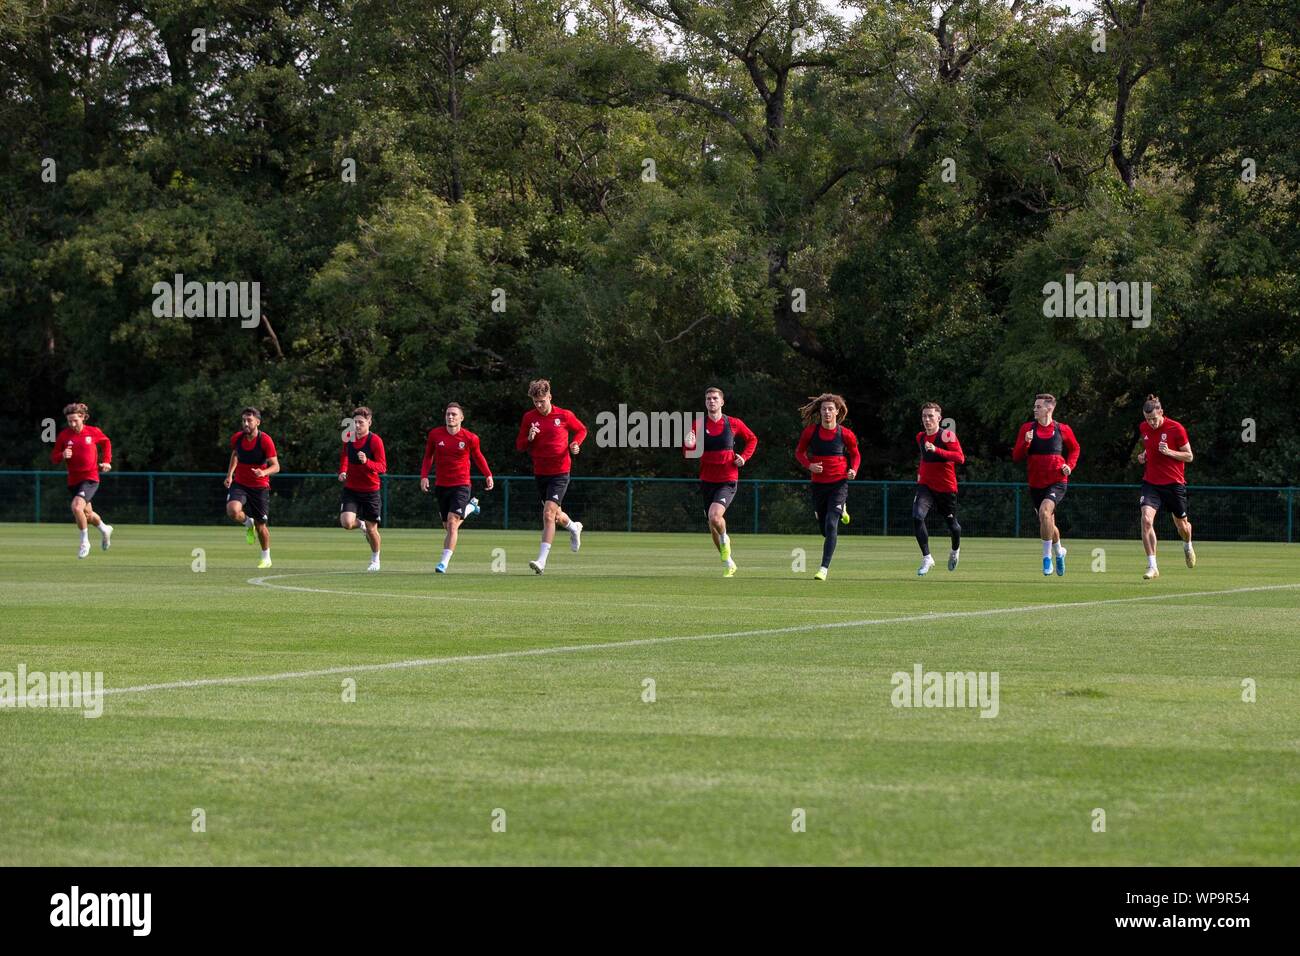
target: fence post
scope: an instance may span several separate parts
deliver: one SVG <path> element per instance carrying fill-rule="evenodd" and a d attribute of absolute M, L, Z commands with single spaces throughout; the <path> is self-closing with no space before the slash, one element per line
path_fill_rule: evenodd
<path fill-rule="evenodd" d="M 384 527 L 389 527 L 389 499 L 390 481 L 383 481 L 382 486 L 382 514 L 381 516 Z"/>
<path fill-rule="evenodd" d="M 155 482 L 155 476 L 153 472 L 148 473 L 148 517 L 147 522 L 150 526 L 154 524 L 154 504 Z"/>
<path fill-rule="evenodd" d="M 1293 543 L 1293 515 L 1294 493 L 1295 489 L 1289 486 L 1287 496 L 1287 543 Z"/>
<path fill-rule="evenodd" d="M 1016 484 L 1014 489 L 1015 497 L 1014 537 L 1020 538 L 1021 514 L 1021 489 L 1019 484 Z"/>
<path fill-rule="evenodd" d="M 759 533 L 760 484 L 756 480 L 753 484 L 754 495 L 753 496 L 753 534 Z"/>
<path fill-rule="evenodd" d="M 887 481 L 883 486 L 882 503 L 882 535 L 888 536 L 888 515 L 889 485 Z"/>
<path fill-rule="evenodd" d="M 504 511 L 503 524 L 503 530 L 509 530 L 510 498 L 510 481 L 508 478 L 503 481 L 503 507 Z"/>
<path fill-rule="evenodd" d="M 632 533 L 633 527 L 633 486 L 632 479 L 628 478 L 626 484 L 626 501 L 627 523 L 627 531 Z"/>
<path fill-rule="evenodd" d="M 35 522 L 38 523 L 41 521 L 41 476 L 39 471 L 34 473 L 35 488 L 34 492 L 35 512 Z"/>

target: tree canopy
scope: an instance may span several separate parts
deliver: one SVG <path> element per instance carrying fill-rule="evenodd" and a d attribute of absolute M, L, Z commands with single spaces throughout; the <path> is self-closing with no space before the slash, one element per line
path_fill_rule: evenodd
<path fill-rule="evenodd" d="M 1128 480 L 1141 399 L 1153 391 L 1193 435 L 1196 481 L 1293 484 L 1300 443 L 1288 412 L 1300 399 L 1300 0 L 1102 0 L 1092 8 L 1029 0 L 914 2 L 783 0 L 239 0 L 4 0 L 0 15 L 0 311 L 10 344 L 0 355 L 5 400 L 23 438 L 4 449 L 6 467 L 45 465 L 39 424 L 76 398 L 114 438 L 120 468 L 217 469 L 242 405 L 259 404 L 289 471 L 331 469 L 341 419 L 356 402 L 371 405 L 395 471 L 412 471 L 446 400 L 461 401 L 496 470 L 518 471 L 512 445 L 529 378 L 551 378 L 557 402 L 592 423 L 602 409 L 698 410 L 705 386 L 718 385 L 763 443 L 749 474 L 795 476 L 796 405 L 822 390 L 843 393 L 864 448 L 863 478 L 908 477 L 920 402 L 938 400 L 961 434 L 971 478 L 1014 478 L 1008 445 L 1038 391 L 1052 391 L 1084 447 L 1080 480 Z M 154 287 L 180 273 L 186 280 L 260 283 L 256 319 L 156 315 Z M 1043 314 L 1046 284 L 1150 283 L 1149 318 Z M 657 450 L 593 450 L 581 460 L 586 474 L 687 474 L 682 456 Z"/>

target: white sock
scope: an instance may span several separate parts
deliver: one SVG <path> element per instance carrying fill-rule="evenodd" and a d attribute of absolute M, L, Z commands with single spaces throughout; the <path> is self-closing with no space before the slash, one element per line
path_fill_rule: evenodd
<path fill-rule="evenodd" d="M 537 561 L 543 565 L 546 561 L 552 544 L 547 542 L 542 542 L 540 546 L 539 555 Z"/>
<path fill-rule="evenodd" d="M 81 542 L 84 543 L 88 541 L 88 529 L 80 529 L 79 532 Z"/>
<path fill-rule="evenodd" d="M 1054 549 L 1057 555 L 1066 555 L 1066 548 L 1059 542 L 1054 544 Z"/>
<path fill-rule="evenodd" d="M 453 554 L 453 549 L 444 549 L 442 552 L 440 561 L 444 566 L 448 565 Z"/>
<path fill-rule="evenodd" d="M 270 549 L 262 549 L 261 556 L 263 560 L 270 560 Z"/>
<path fill-rule="evenodd" d="M 1155 569 L 1157 566 L 1157 560 L 1155 555 L 1148 555 L 1148 569 Z"/>
<path fill-rule="evenodd" d="M 1191 550 L 1192 546 L 1191 541 L 1187 541 L 1183 543 L 1183 547 L 1185 552 Z"/>
<path fill-rule="evenodd" d="M 726 533 L 720 534 L 720 543 L 725 546 L 725 545 L 729 544 L 729 537 Z"/>
<path fill-rule="evenodd" d="M 1053 543 L 1050 539 L 1042 541 L 1042 556 L 1045 558 L 1050 558 L 1052 554 Z"/>
<path fill-rule="evenodd" d="M 359 530 L 363 533 L 365 533 L 367 529 L 365 520 L 359 520 L 358 522 Z"/>
<path fill-rule="evenodd" d="M 245 517 L 244 523 L 245 527 L 253 527 L 254 521 L 252 517 Z"/>
<path fill-rule="evenodd" d="M 107 536 L 112 530 L 112 526 L 102 522 L 98 527 L 98 529 L 103 536 Z"/>
<path fill-rule="evenodd" d="M 372 552 L 372 561 L 377 562 L 380 560 L 380 551 L 376 550 Z"/>

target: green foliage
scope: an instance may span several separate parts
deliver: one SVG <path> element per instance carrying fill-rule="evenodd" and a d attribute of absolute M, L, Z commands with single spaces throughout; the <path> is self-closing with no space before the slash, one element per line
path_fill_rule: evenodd
<path fill-rule="evenodd" d="M 1294 3 L 1118 2 L 1072 17 L 1061 6 L 980 0 L 949 5 L 855 0 L 843 18 L 808 0 L 597 0 L 593 3 L 379 0 L 53 4 L 11 0 L 0 9 L 0 312 L 10 343 L 0 359 L 5 402 L 26 438 L 4 451 L 7 466 L 42 463 L 38 423 L 73 397 L 89 402 L 130 467 L 219 468 L 240 405 L 260 401 L 291 469 L 330 469 L 341 418 L 357 401 L 372 405 L 397 467 L 411 471 L 444 400 L 463 401 L 498 470 L 522 467 L 511 446 L 529 378 L 551 377 L 561 402 L 588 420 L 621 402 L 648 410 L 692 409 L 713 382 L 764 441 L 752 474 L 793 475 L 794 405 L 824 388 L 845 393 L 865 449 L 864 478 L 906 474 L 919 402 L 935 398 L 958 423 L 974 479 L 1015 477 L 1005 446 L 1035 391 L 1052 390 L 1086 446 L 1081 478 L 1127 479 L 1138 401 L 1151 390 L 1193 431 L 1197 481 L 1290 483 L 1300 445 L 1283 412 L 1300 398 L 1300 29 Z M 1152 283 L 1152 322 L 1043 316 L 1044 286 L 1069 272 L 1081 281 Z M 155 316 L 153 287 L 179 273 L 192 280 L 260 282 L 260 321 Z M 665 453 L 605 451 L 582 458 L 588 473 L 684 473 L 686 464 Z M 1257 420 L 1259 442 L 1240 440 L 1245 418 Z"/>

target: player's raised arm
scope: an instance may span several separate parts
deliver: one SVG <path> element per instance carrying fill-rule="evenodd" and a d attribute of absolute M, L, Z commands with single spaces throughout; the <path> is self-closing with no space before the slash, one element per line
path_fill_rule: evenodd
<path fill-rule="evenodd" d="M 746 442 L 746 446 L 742 454 L 736 457 L 736 465 L 742 466 L 751 460 L 757 448 L 758 442 L 757 436 L 739 419 L 733 417 L 731 420 L 734 433 Z"/>
<path fill-rule="evenodd" d="M 112 452 L 112 447 L 111 442 L 107 435 L 96 428 L 97 438 L 95 443 L 99 454 L 99 467 L 101 472 L 107 472 L 111 470 Z"/>
<path fill-rule="evenodd" d="M 936 455 L 942 460 L 950 462 L 956 465 L 961 465 L 965 463 L 964 453 L 954 432 L 948 429 L 943 435 L 947 446 L 942 448 L 936 446 L 932 453 Z"/>
<path fill-rule="evenodd" d="M 796 446 L 795 453 L 796 460 L 804 470 L 811 470 L 812 462 L 807 453 L 808 447 L 817 426 L 814 424 L 806 426 L 801 433 Z"/>
<path fill-rule="evenodd" d="M 1061 423 L 1060 427 L 1063 446 L 1066 452 L 1063 472 L 1068 475 L 1075 471 L 1080 456 L 1081 448 L 1070 426 Z"/>
<path fill-rule="evenodd" d="M 375 475 L 382 475 L 387 472 L 386 451 L 381 438 L 376 434 L 372 434 L 370 452 L 364 465 Z"/>
<path fill-rule="evenodd" d="M 1013 445 L 1012 452 L 1012 458 L 1014 462 L 1021 462 L 1027 458 L 1034 431 L 1035 424 L 1032 420 L 1022 424 L 1018 432 L 1016 440 Z"/>
<path fill-rule="evenodd" d="M 586 427 L 571 410 L 566 410 L 565 415 L 566 426 L 569 432 L 570 440 L 569 450 L 571 454 L 577 454 L 582 443 L 587 436 L 588 432 Z"/>
<path fill-rule="evenodd" d="M 536 436 L 538 429 L 536 422 L 532 420 L 531 410 L 524 414 L 521 420 L 520 428 L 516 440 L 516 451 L 524 451 L 528 449 L 530 441 Z"/>
<path fill-rule="evenodd" d="M 859 443 L 855 433 L 847 428 L 842 428 L 842 432 L 846 450 L 848 454 L 848 465 L 847 476 L 849 480 L 855 479 L 860 468 L 861 458 Z"/>

